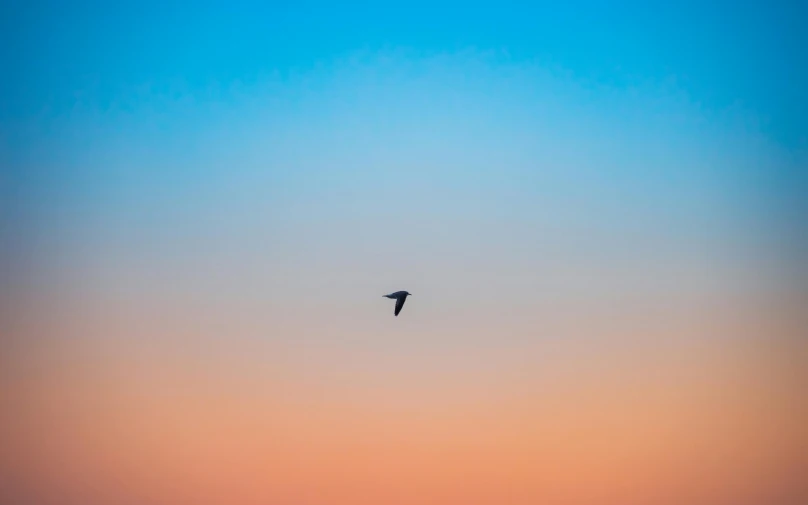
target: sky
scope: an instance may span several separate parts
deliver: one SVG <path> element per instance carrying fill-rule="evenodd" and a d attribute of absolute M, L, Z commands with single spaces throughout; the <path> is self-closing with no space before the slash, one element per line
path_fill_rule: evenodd
<path fill-rule="evenodd" d="M 452 4 L 415 2 L 400 5 L 146 2 L 128 6 L 31 1 L 0 4 L 0 325 L 0 494 L 15 503 L 318 504 L 400 503 L 761 504 L 803 502 L 808 461 L 805 318 L 808 254 L 808 117 L 805 8 L 797 2 L 695 3 Z M 385 294 L 400 290 L 413 293 L 398 318 Z"/>

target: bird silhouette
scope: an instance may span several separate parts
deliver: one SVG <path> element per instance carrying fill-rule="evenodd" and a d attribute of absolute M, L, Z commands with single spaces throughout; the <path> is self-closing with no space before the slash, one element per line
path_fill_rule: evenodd
<path fill-rule="evenodd" d="M 398 316 L 401 311 L 406 300 L 407 296 L 411 296 L 411 293 L 404 291 L 400 291 L 386 295 L 383 295 L 384 297 L 396 300 L 396 303 L 394 313 L 395 316 Z"/>

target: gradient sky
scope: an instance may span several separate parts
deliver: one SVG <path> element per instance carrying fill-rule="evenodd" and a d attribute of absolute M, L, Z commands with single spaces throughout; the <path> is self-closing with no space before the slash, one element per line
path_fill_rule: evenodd
<path fill-rule="evenodd" d="M 2 393 L 0 491 L 18 503 L 394 503 L 769 504 L 802 498 L 807 438 L 805 311 L 808 256 L 808 125 L 807 9 L 798 2 L 626 4 L 442 5 L 436 2 L 376 5 L 150 2 L 125 7 L 85 2 L 33 2 L 0 5 L 0 248 Z M 401 289 L 414 293 L 398 319 L 383 294 Z"/>

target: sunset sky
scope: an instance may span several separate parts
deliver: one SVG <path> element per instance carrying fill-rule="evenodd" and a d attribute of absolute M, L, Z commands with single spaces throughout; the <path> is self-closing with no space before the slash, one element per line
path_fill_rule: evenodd
<path fill-rule="evenodd" d="M 130 6 L 31 0 L 0 5 L 0 485 L 0 502 L 21 505 L 538 505 L 795 505 L 808 503 L 808 229 L 808 62 L 807 10 L 796 2 L 679 2 L 653 8 L 644 1 L 468 5 L 412 2 L 395 5 L 145 2 Z M 385 294 L 399 290 L 413 292 L 399 318 Z"/>

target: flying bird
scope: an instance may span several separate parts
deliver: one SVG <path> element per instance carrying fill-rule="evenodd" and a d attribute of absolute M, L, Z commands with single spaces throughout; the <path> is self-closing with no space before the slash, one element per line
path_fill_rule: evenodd
<path fill-rule="evenodd" d="M 411 293 L 404 291 L 400 291 L 386 295 L 383 295 L 384 297 L 396 300 L 394 315 L 398 316 L 406 300 L 407 296 L 411 296 Z"/>

